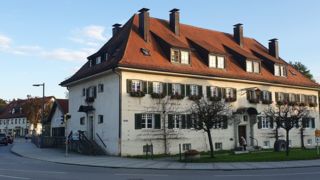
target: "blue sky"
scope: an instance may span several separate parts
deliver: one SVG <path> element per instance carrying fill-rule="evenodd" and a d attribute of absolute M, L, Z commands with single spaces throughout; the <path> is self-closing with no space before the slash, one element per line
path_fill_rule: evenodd
<path fill-rule="evenodd" d="M 33 83 L 46 83 L 46 94 L 55 96 L 59 98 L 65 98 L 66 89 L 58 85 L 61 81 L 70 76 L 86 61 L 86 57 L 103 45 L 110 37 L 113 23 L 124 23 L 135 13 L 143 7 L 150 8 L 150 16 L 167 19 L 169 15 L 168 11 L 174 8 L 180 9 L 182 23 L 232 33 L 233 25 L 237 23 L 244 23 L 244 36 L 253 37 L 267 47 L 268 40 L 275 37 L 279 39 L 280 51 L 280 56 L 288 61 L 300 61 L 309 67 L 318 81 L 320 81 L 320 48 L 319 44 L 320 40 L 320 1 L 276 0 L 261 1 L 245 0 L 226 0 L 222 1 L 204 0 L 121 0 L 114 1 L 98 0 L 66 0 L 62 1 L 36 0 L 25 1 L 21 0 L 12 0 L 8 1 L 1 1 L 0 6 L 0 76 L 1 80 L 0 97 L 4 99 L 24 98 L 28 95 L 41 96 L 42 92 L 41 88 L 33 87 Z"/>

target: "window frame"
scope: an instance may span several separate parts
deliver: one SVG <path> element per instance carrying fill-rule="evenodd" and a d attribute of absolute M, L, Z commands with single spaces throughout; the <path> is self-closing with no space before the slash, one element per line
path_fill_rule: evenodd
<path fill-rule="evenodd" d="M 163 83 L 162 82 L 154 81 L 152 83 L 152 93 L 155 93 L 160 94 L 164 92 L 163 89 L 164 91 L 163 87 Z M 159 91 L 156 91 L 157 90 Z"/>
<path fill-rule="evenodd" d="M 102 61 L 100 60 L 102 59 L 101 56 L 97 56 L 95 59 L 96 63 L 96 65 L 101 64 Z"/>
<path fill-rule="evenodd" d="M 154 128 L 155 124 L 155 118 L 154 114 L 148 113 L 144 113 L 142 114 L 141 115 L 141 129 L 156 129 Z M 151 117 L 151 119 L 148 118 Z M 148 121 L 151 120 L 151 122 Z M 151 127 L 148 126 L 151 125 Z"/>
<path fill-rule="evenodd" d="M 199 94 L 199 90 L 198 86 L 200 85 L 190 84 L 189 88 L 190 87 L 189 91 L 190 89 L 190 95 L 193 96 L 198 96 Z"/>
<path fill-rule="evenodd" d="M 253 60 L 248 60 L 247 58 L 246 63 L 246 72 L 250 73 L 259 74 L 261 73 L 261 63 L 259 61 Z M 250 66 L 247 66 L 250 64 L 251 66 L 251 70 L 250 72 L 249 69 Z M 258 68 L 258 71 L 255 69 Z M 254 66 L 257 65 L 259 66 Z"/>
<path fill-rule="evenodd" d="M 281 77 L 287 77 L 287 67 L 285 65 L 279 64 L 274 64 L 274 76 Z"/>
<path fill-rule="evenodd" d="M 130 89 L 131 91 L 129 92 L 139 92 L 143 91 L 143 86 L 142 88 L 143 84 L 142 80 L 138 80 L 134 79 L 132 80 L 131 81 L 131 85 Z M 139 82 L 139 87 L 138 85 Z"/>
<path fill-rule="evenodd" d="M 270 117 L 266 116 L 260 116 L 261 118 L 261 129 L 271 129 L 271 121 Z"/>
<path fill-rule="evenodd" d="M 177 95 L 175 94 L 179 95 L 182 95 L 182 91 L 181 84 L 177 83 L 172 83 L 171 90 L 173 95 Z M 180 91 L 177 91 L 178 90 Z"/>
<path fill-rule="evenodd" d="M 170 61 L 171 63 L 175 63 L 185 65 L 190 65 L 191 63 L 191 59 L 190 50 L 186 49 L 176 48 L 171 48 L 170 51 Z M 185 53 L 187 54 L 187 56 L 183 56 L 183 57 L 187 57 L 188 58 L 187 60 L 188 62 L 186 63 L 185 59 L 182 59 L 182 54 Z"/>
<path fill-rule="evenodd" d="M 220 69 L 225 69 L 225 56 L 221 55 L 220 55 L 209 53 L 208 56 L 208 66 L 209 68 Z M 219 59 L 220 60 L 219 58 L 222 58 L 222 67 L 218 65 L 220 65 L 219 61 L 220 63 Z M 212 64 L 211 61 L 214 61 Z M 213 65 L 215 66 L 210 66 Z"/>
<path fill-rule="evenodd" d="M 80 125 L 85 125 L 85 117 L 80 117 Z"/>
<path fill-rule="evenodd" d="M 190 52 L 186 50 L 180 50 L 180 63 L 183 64 L 187 65 L 190 64 Z M 184 57 L 187 57 L 187 63 L 184 61 L 186 60 L 182 58 Z M 183 56 L 183 53 L 186 53 L 187 56 Z"/>
<path fill-rule="evenodd" d="M 104 122 L 104 116 L 102 115 L 98 115 L 98 124 L 103 124 Z"/>
<path fill-rule="evenodd" d="M 100 93 L 104 92 L 104 84 L 100 83 L 99 85 L 98 83 L 98 93 Z"/>

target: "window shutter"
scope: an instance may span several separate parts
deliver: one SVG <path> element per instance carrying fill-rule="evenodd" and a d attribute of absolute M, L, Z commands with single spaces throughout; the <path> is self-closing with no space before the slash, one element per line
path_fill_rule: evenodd
<path fill-rule="evenodd" d="M 284 98 L 286 102 L 289 102 L 289 94 L 288 93 L 284 93 Z"/>
<path fill-rule="evenodd" d="M 153 82 L 150 82 L 149 80 L 148 85 L 148 94 L 154 93 L 153 92 Z"/>
<path fill-rule="evenodd" d="M 181 115 L 181 119 L 182 123 L 181 121 L 181 127 L 182 129 L 186 129 L 186 115 L 182 114 L 184 115 Z"/>
<path fill-rule="evenodd" d="M 228 127 L 228 117 L 226 116 L 222 116 L 223 119 L 222 124 L 222 129 L 227 129 Z"/>
<path fill-rule="evenodd" d="M 270 122 L 270 127 L 272 130 L 274 126 L 274 122 L 272 117 L 268 117 Z"/>
<path fill-rule="evenodd" d="M 262 119 L 259 115 L 257 118 L 258 118 L 258 129 L 261 129 L 262 127 Z"/>
<path fill-rule="evenodd" d="M 222 98 L 222 88 L 218 87 L 217 86 L 218 93 L 218 97 L 221 98 Z"/>
<path fill-rule="evenodd" d="M 163 92 L 161 92 L 165 95 L 167 95 L 168 90 L 167 89 L 167 83 L 162 83 L 162 86 Z"/>
<path fill-rule="evenodd" d="M 189 129 L 193 127 L 193 126 L 191 118 L 191 114 L 187 114 L 186 117 L 186 128 Z"/>
<path fill-rule="evenodd" d="M 237 90 L 234 88 L 232 89 L 234 97 L 233 98 L 236 102 L 237 98 Z"/>
<path fill-rule="evenodd" d="M 272 94 L 273 93 L 269 92 L 268 91 L 269 97 L 270 102 L 272 102 L 273 98 L 272 99 Z"/>
<path fill-rule="evenodd" d="M 147 91 L 147 81 L 142 81 L 142 90 L 146 95 Z"/>
<path fill-rule="evenodd" d="M 225 88 L 221 88 L 222 92 L 222 97 L 225 98 L 226 98 L 226 89 Z"/>
<path fill-rule="evenodd" d="M 249 100 L 250 102 L 251 98 L 251 90 L 247 90 L 247 94 L 246 92 L 247 96 L 247 100 Z"/>
<path fill-rule="evenodd" d="M 141 129 L 142 128 L 141 125 L 142 118 L 142 114 L 135 114 L 135 129 Z"/>
<path fill-rule="evenodd" d="M 312 128 L 315 128 L 315 118 L 311 118 Z"/>
<path fill-rule="evenodd" d="M 168 129 L 173 129 L 173 124 L 174 126 L 173 122 L 174 124 L 173 119 L 173 115 L 172 114 L 168 114 Z"/>
<path fill-rule="evenodd" d="M 93 91 L 94 95 L 93 93 L 95 99 L 97 96 L 97 87 L 95 86 L 93 87 Z"/>
<path fill-rule="evenodd" d="M 173 84 L 169 83 L 166 85 L 168 86 L 167 89 L 167 93 L 170 97 L 172 94 L 172 85 Z"/>
<path fill-rule="evenodd" d="M 155 119 L 155 124 L 154 128 L 157 129 L 161 129 L 161 123 L 160 114 L 154 114 L 154 119 L 155 117 L 154 121 Z"/>
<path fill-rule="evenodd" d="M 300 102 L 300 95 L 299 94 L 295 94 L 295 98 L 296 102 Z"/>
<path fill-rule="evenodd" d="M 302 118 L 302 127 L 305 128 L 306 128 L 306 124 L 308 119 L 306 118 Z"/>
<path fill-rule="evenodd" d="M 89 88 L 87 88 L 86 91 L 86 98 L 90 97 L 89 96 Z"/>
<path fill-rule="evenodd" d="M 277 91 L 275 94 L 275 100 L 278 101 L 279 101 L 279 93 Z"/>
<path fill-rule="evenodd" d="M 201 96 L 203 96 L 202 87 L 201 85 L 198 85 L 198 90 L 199 96 L 203 97 Z"/>
<path fill-rule="evenodd" d="M 181 94 L 183 97 L 186 96 L 185 93 L 185 85 L 183 84 L 180 85 L 181 89 Z"/>
<path fill-rule="evenodd" d="M 206 89 L 207 98 L 210 98 L 211 96 L 210 86 L 207 86 Z"/>
<path fill-rule="evenodd" d="M 186 96 L 190 96 L 190 85 L 187 84 L 186 87 Z"/>
<path fill-rule="evenodd" d="M 127 93 L 130 93 L 131 92 L 132 80 L 128 79 L 127 80 Z"/>

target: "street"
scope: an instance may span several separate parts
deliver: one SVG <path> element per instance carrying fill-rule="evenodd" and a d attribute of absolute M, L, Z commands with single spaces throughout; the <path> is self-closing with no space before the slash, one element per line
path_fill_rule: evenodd
<path fill-rule="evenodd" d="M 0 146 L 0 179 L 23 179 L 44 179 L 48 180 L 59 179 L 73 179 L 77 180 L 82 179 L 104 179 L 139 180 L 145 180 L 150 179 L 154 180 L 161 179 L 184 179 L 182 180 L 191 179 L 213 179 L 230 180 L 235 179 L 239 180 L 243 179 L 258 178 L 261 180 L 272 178 L 274 180 L 279 179 L 289 179 L 293 180 L 307 177 L 308 180 L 319 179 L 320 171 L 320 167 L 308 168 L 279 169 L 269 170 L 252 170 L 246 171 L 242 170 L 228 171 L 215 171 L 193 170 L 157 170 L 135 169 L 109 168 L 90 167 L 67 165 L 52 163 L 20 157 L 10 152 L 11 145 L 6 146 Z"/>

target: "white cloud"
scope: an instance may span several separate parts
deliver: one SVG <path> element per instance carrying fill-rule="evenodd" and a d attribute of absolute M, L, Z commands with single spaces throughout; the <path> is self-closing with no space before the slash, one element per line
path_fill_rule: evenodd
<path fill-rule="evenodd" d="M 30 46 L 19 46 L 15 48 L 14 48 L 10 51 L 14 54 L 23 55 L 32 55 L 42 52 L 43 50 L 40 46 L 32 45 Z"/>
<path fill-rule="evenodd" d="M 106 33 L 106 28 L 102 26 L 94 25 L 90 25 L 82 28 L 78 28 L 78 29 L 72 31 L 72 37 L 68 38 L 74 42 L 88 46 L 95 47 L 97 48 L 98 47 L 102 45 L 102 43 L 105 43 L 110 36 L 110 34 L 108 33 Z"/>
<path fill-rule="evenodd" d="M 106 36 L 104 35 L 105 27 L 93 25 L 85 27 L 84 27 L 82 31 L 84 35 L 88 37 L 89 38 L 98 40 L 103 41 L 107 40 L 106 39 Z"/>
<path fill-rule="evenodd" d="M 4 35 L 0 34 L 0 48 L 3 49 L 9 48 L 11 44 L 12 40 L 8 37 Z"/>
<path fill-rule="evenodd" d="M 43 56 L 50 59 L 54 59 L 70 61 L 86 61 L 86 57 L 90 55 L 91 52 L 87 51 L 89 50 L 73 50 L 61 48 L 59 49 L 55 49 L 51 51 L 46 51 L 42 52 L 42 56 Z"/>

